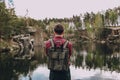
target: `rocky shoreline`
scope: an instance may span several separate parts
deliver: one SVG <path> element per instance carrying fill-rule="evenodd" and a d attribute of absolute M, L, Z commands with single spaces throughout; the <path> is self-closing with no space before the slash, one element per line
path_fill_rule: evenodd
<path fill-rule="evenodd" d="M 11 41 L 10 43 L 6 41 L 1 41 L 0 44 L 1 42 L 0 49 L 0 53 L 7 52 L 12 52 L 12 51 L 20 49 L 19 44 L 15 42 Z M 113 41 L 101 40 L 94 40 L 91 42 L 101 43 L 101 44 L 108 43 L 115 43 L 120 44 L 120 40 Z M 70 40 L 74 43 L 77 42 L 83 42 L 81 43 L 90 42 L 92 41 L 91 40 L 89 41 L 90 40 L 84 41 L 86 40 L 82 41 L 84 40 L 80 41 L 82 40 L 76 40 L 72 39 L 75 41 Z M 38 44 L 33 44 L 36 45 Z M 4 45 L 3 46 L 3 44 L 4 44 Z"/>

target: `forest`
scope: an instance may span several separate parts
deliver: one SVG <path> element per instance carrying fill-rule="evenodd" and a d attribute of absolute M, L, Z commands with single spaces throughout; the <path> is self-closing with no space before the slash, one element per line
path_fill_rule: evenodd
<path fill-rule="evenodd" d="M 15 13 L 15 12 L 14 8 L 7 8 L 4 2 L 0 2 L 0 50 L 5 47 L 8 47 L 12 45 L 10 41 L 12 40 L 13 36 L 23 34 L 31 34 L 31 32 L 27 29 L 30 27 L 35 29 L 40 30 L 39 33 L 43 33 L 46 34 L 42 36 L 44 40 L 47 40 L 52 34 L 52 30 L 55 24 L 61 23 L 64 26 L 65 30 L 65 37 L 69 39 L 69 38 L 74 36 L 77 38 L 73 38 L 73 41 L 76 41 L 80 39 L 82 41 L 88 40 L 89 41 L 99 40 L 102 41 L 108 40 L 107 35 L 108 32 L 109 34 L 109 30 L 106 30 L 106 28 L 108 29 L 112 27 L 113 28 L 117 28 L 118 30 L 117 34 L 118 32 L 117 42 L 119 42 L 120 44 L 120 6 L 116 7 L 112 9 L 109 9 L 105 11 L 99 11 L 96 13 L 92 12 L 90 13 L 86 12 L 85 14 L 75 15 L 69 18 L 46 18 L 42 20 L 41 19 L 37 20 L 30 17 L 22 16 L 17 16 Z M 115 38 L 110 39 L 113 40 L 117 38 Z M 33 34 L 32 36 L 34 36 Z"/>

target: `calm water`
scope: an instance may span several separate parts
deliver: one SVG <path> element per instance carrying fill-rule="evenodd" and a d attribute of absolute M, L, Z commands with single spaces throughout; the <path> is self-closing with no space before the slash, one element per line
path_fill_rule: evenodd
<path fill-rule="evenodd" d="M 88 43 L 84 44 L 76 43 L 73 47 L 73 54 L 71 58 L 71 64 L 70 68 L 71 72 L 71 76 L 72 80 L 120 80 L 120 45 L 118 44 L 102 44 Z M 1 53 L 0 56 L 0 80 L 48 80 L 49 75 L 49 71 L 47 68 L 46 62 L 47 60 L 45 56 L 44 55 L 44 49 L 40 47 L 35 47 L 34 50 L 25 50 L 22 55 L 18 55 L 21 57 L 26 53 L 28 54 L 30 53 L 34 53 L 35 55 L 36 56 L 29 60 L 25 59 L 14 59 L 12 55 L 11 57 L 11 53 Z M 14 53 L 18 53 L 16 52 L 11 52 Z"/>

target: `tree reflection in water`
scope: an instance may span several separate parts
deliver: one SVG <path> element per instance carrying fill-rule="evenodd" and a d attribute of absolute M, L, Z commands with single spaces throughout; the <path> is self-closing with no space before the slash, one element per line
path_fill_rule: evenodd
<path fill-rule="evenodd" d="M 73 45 L 73 54 L 71 58 L 71 74 L 73 74 L 74 75 L 76 71 L 77 75 L 75 76 L 80 76 L 84 68 L 87 72 L 91 71 L 92 70 L 97 70 L 98 68 L 102 71 L 111 71 L 111 72 L 115 71 L 119 73 L 120 73 L 120 45 L 114 44 L 107 44 L 89 43 L 83 44 L 79 43 L 75 43 L 77 44 Z M 25 80 L 35 80 L 38 77 L 39 80 L 43 80 L 48 79 L 48 72 L 49 74 L 47 67 L 46 62 L 47 64 L 47 58 L 45 57 L 45 53 L 43 48 L 39 47 L 35 47 L 34 51 L 35 55 L 35 58 L 31 58 L 30 60 L 26 59 L 19 60 L 15 60 L 11 53 L 0 53 L 0 80 L 24 80 L 23 78 L 25 78 Z M 86 80 L 90 80 L 90 77 L 89 79 L 85 78 L 83 79 Z M 82 71 L 78 73 L 77 73 L 80 69 Z M 33 77 L 38 76 L 35 78 Z M 47 77 L 45 76 L 46 74 L 47 76 Z M 96 77 L 98 76 L 96 75 L 95 75 Z M 37 70 L 37 74 L 36 72 Z M 91 78 L 93 78 L 92 76 Z M 94 71 L 93 72 L 94 74 Z"/>
<path fill-rule="evenodd" d="M 93 68 L 94 69 L 100 68 L 102 70 L 108 70 L 113 71 L 120 72 L 120 49 L 119 45 L 115 44 L 116 45 L 111 44 L 113 45 L 109 44 L 111 45 L 107 44 L 97 44 L 92 43 L 87 44 L 83 44 L 85 45 L 79 44 L 75 45 L 74 50 L 77 50 L 73 52 L 77 52 L 72 55 L 75 56 L 76 56 L 75 63 L 72 64 L 75 64 L 76 67 L 83 67 L 84 69 L 84 66 L 88 68 L 89 69 Z"/>

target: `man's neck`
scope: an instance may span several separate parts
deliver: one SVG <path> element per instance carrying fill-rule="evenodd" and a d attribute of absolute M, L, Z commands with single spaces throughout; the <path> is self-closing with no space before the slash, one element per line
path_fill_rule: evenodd
<path fill-rule="evenodd" d="M 55 34 L 55 37 L 63 37 L 63 35 L 59 35 Z"/>

